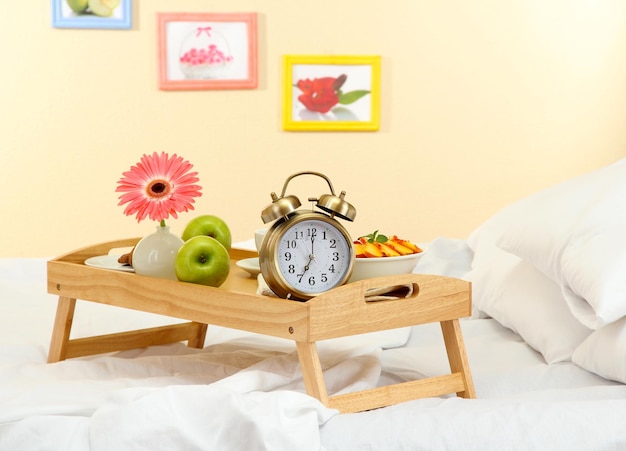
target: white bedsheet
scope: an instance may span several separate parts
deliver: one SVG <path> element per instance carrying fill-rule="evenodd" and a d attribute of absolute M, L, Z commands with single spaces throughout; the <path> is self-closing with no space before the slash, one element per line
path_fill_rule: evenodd
<path fill-rule="evenodd" d="M 470 400 L 448 397 L 418 400 L 368 412 L 342 415 L 306 395 L 293 342 L 210 326 L 205 349 L 199 350 L 176 344 L 45 364 L 57 299 L 45 293 L 45 259 L 0 259 L 0 450 L 43 450 L 208 449 L 249 450 L 464 449 L 468 450 L 545 449 L 626 449 L 626 386 L 600 378 L 570 363 L 549 365 L 517 335 L 490 319 L 463 320 L 462 326 L 478 399 Z M 384 350 L 370 342 L 319 343 L 319 350 L 330 395 L 449 372 L 438 324 L 415 327 L 405 346 Z M 73 337 L 172 323 L 172 319 L 79 301 L 73 331 Z M 463 242 L 443 239 L 434 241 L 417 269 L 463 277 L 469 256 Z"/>

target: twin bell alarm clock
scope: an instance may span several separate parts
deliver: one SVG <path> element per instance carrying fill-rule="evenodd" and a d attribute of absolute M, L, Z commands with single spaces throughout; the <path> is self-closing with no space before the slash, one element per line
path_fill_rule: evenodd
<path fill-rule="evenodd" d="M 274 222 L 267 232 L 259 249 L 259 262 L 261 273 L 267 285 L 277 296 L 287 299 L 304 301 L 346 283 L 351 275 L 355 256 L 351 236 L 337 219 L 353 221 L 356 215 L 356 209 L 344 199 L 345 191 L 336 197 L 330 179 L 319 172 L 304 171 L 289 176 L 285 182 L 280 197 L 271 192 L 272 203 L 261 212 L 261 219 L 266 224 Z M 331 194 L 324 194 L 316 198 L 308 198 L 320 211 L 297 209 L 302 205 L 296 196 L 286 195 L 287 185 L 294 178 L 303 175 L 313 175 L 323 178 L 327 183 Z"/>

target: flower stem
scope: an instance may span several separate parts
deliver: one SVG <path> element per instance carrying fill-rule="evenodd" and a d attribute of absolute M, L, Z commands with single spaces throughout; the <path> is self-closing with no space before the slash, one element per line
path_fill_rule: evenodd
<path fill-rule="evenodd" d="M 166 227 L 165 219 L 162 219 L 160 222 L 160 227 Z"/>

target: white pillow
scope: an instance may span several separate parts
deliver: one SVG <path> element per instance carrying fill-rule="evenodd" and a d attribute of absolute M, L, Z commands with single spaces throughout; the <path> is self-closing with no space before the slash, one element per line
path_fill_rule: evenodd
<path fill-rule="evenodd" d="M 573 316 L 564 300 L 559 286 L 531 265 L 515 256 L 494 247 L 490 249 L 483 247 L 483 253 L 488 252 L 490 256 L 490 264 L 477 264 L 470 274 L 473 292 L 473 301 L 477 309 L 487 314 L 504 326 L 516 332 L 533 348 L 542 354 L 547 363 L 553 363 L 571 360 L 573 352 L 592 331 L 584 326 Z"/>
<path fill-rule="evenodd" d="M 605 326 L 598 330 L 593 332 L 575 351 L 572 358 L 573 362 L 585 369 L 607 379 L 614 380 L 626 384 L 626 317 L 620 320 Z"/>
<path fill-rule="evenodd" d="M 471 265 L 472 271 L 466 276 L 469 280 L 483 274 L 483 271 L 489 271 L 491 267 L 491 263 L 495 257 L 503 251 L 496 246 L 496 243 L 509 224 L 511 213 L 509 207 L 505 207 L 492 216 L 473 231 L 467 239 L 467 244 L 473 253 L 473 257 Z M 479 308 L 480 300 L 474 296 L 472 306 L 472 318 L 487 318 L 491 316 Z M 473 292 L 477 292 L 476 287 L 473 287 Z"/>
<path fill-rule="evenodd" d="M 626 315 L 626 158 L 612 165 L 566 181 L 528 197 L 508 207 L 506 215 L 509 224 L 497 242 L 498 246 L 531 263 L 560 286 L 564 297 L 574 315 L 587 327 L 597 329 Z"/>

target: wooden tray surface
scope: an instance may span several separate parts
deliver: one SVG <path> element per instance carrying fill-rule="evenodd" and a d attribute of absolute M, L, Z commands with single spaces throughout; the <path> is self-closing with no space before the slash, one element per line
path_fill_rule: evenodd
<path fill-rule="evenodd" d="M 219 288 L 136 275 L 132 273 L 86 266 L 84 262 L 87 258 L 108 254 L 110 250 L 134 245 L 139 239 L 130 239 L 105 243 L 77 250 L 48 262 L 48 292 L 56 295 L 101 303 L 180 318 L 205 324 L 212 324 L 301 341 L 313 341 L 469 316 L 471 312 L 471 292 L 469 282 L 441 276 L 411 274 L 367 279 L 339 287 L 305 302 L 300 302 L 257 295 L 257 280 L 234 264 L 239 260 L 256 256 L 256 252 L 231 249 L 231 272 L 226 282 Z M 366 296 L 368 289 L 412 284 L 414 293 L 409 297 L 397 300 L 368 302 Z"/>

